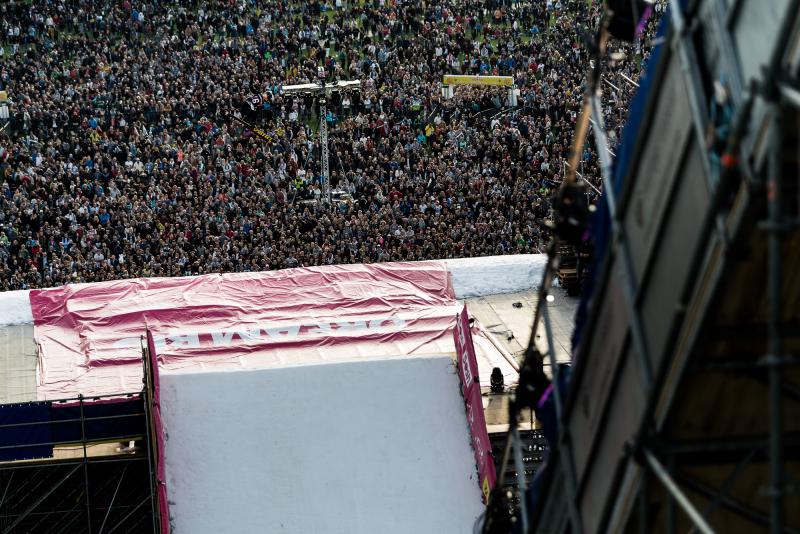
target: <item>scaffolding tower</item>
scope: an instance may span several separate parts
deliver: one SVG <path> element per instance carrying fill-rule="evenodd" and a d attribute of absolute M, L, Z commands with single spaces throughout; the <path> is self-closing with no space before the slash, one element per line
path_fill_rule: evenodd
<path fill-rule="evenodd" d="M 143 387 L 141 391 L 111 395 L 28 402 L 0 405 L 0 532 L 7 534 L 28 532 L 108 534 L 119 533 L 164 533 L 157 496 L 156 449 L 153 422 L 153 391 L 147 350 L 143 349 Z"/>
<path fill-rule="evenodd" d="M 595 236 L 595 262 L 583 297 L 586 314 L 577 322 L 573 351 L 573 370 L 568 389 L 560 389 L 554 376 L 559 435 L 532 498 L 523 498 L 516 514 L 524 532 L 800 532 L 800 157 L 800 18 L 797 0 L 674 0 L 661 24 L 660 45 L 654 52 L 630 110 L 629 122 L 614 162 L 607 148 L 599 83 L 587 94 L 604 186 Z M 541 293 L 548 293 L 558 264 L 557 243 L 553 243 Z M 499 480 L 513 458 L 517 433 L 510 431 Z M 549 329 L 546 306 L 540 306 L 533 324 Z M 520 495 L 531 495 L 532 488 L 524 477 L 519 480 Z M 491 531 L 491 514 L 502 508 L 489 506 L 484 531 Z"/>
<path fill-rule="evenodd" d="M 314 95 L 318 96 L 319 110 L 319 128 L 323 185 L 322 198 L 329 208 L 333 203 L 330 179 L 327 113 L 328 99 L 335 93 L 343 93 L 355 91 L 359 91 L 361 82 L 357 80 L 338 80 L 332 83 L 324 83 L 324 69 L 321 69 L 319 75 L 323 83 L 311 83 L 283 86 L 281 90 L 284 94 Z"/>

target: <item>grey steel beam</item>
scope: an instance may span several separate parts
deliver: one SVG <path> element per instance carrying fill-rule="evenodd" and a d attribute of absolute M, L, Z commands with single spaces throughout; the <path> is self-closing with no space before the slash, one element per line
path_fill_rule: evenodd
<path fill-rule="evenodd" d="M 91 509 L 89 486 L 88 468 L 87 445 L 85 426 L 84 403 L 83 395 L 79 395 L 80 414 L 81 426 L 81 439 L 83 450 L 83 459 L 84 479 L 85 497 L 87 517 L 87 533 L 91 534 L 92 530 Z"/>
<path fill-rule="evenodd" d="M 148 483 L 153 533 L 159 532 L 161 522 L 157 520 L 157 514 L 161 512 L 155 497 L 155 487 L 159 482 L 153 468 L 158 456 L 154 449 L 157 445 L 157 437 L 151 433 L 155 430 L 152 417 L 154 404 L 154 386 L 155 372 L 152 368 L 152 362 L 155 356 L 150 354 L 149 345 L 145 341 L 145 337 L 141 336 L 142 346 L 143 382 L 144 386 L 142 394 L 145 405 L 144 409 L 146 434 L 145 443 L 148 466 Z"/>
<path fill-rule="evenodd" d="M 786 84 L 778 84 L 779 91 L 783 99 L 787 102 L 800 109 L 800 92 L 796 88 Z"/>
<path fill-rule="evenodd" d="M 684 511 L 698 530 L 704 534 L 713 534 L 713 530 L 703 517 L 692 504 L 680 489 L 666 470 L 652 453 L 645 448 L 642 452 L 646 463 L 654 474 L 661 482 L 666 489 Z"/>
<path fill-rule="evenodd" d="M 84 513 L 77 508 L 83 507 L 83 504 L 79 502 L 77 506 L 70 509 L 59 509 L 29 513 L 27 517 L 34 517 L 45 516 L 49 514 L 58 514 L 67 515 L 73 513 Z M 117 510 L 127 510 L 135 507 L 135 505 L 118 505 L 114 507 Z M 70 492 L 66 495 L 72 495 Z"/>
<path fill-rule="evenodd" d="M 11 471 L 23 469 L 32 469 L 46 467 L 55 467 L 71 465 L 78 465 L 82 464 L 82 460 L 71 460 L 73 461 L 39 462 L 30 464 L 16 465 L 5 465 L 0 468 L 0 472 Z M 91 459 L 89 462 L 93 464 L 102 463 L 129 462 L 134 461 L 143 461 L 147 459 L 143 456 L 135 454 L 125 454 L 118 457 Z M 141 439 L 140 435 L 137 439 Z M 126 437 L 125 440 L 130 439 Z"/>
<path fill-rule="evenodd" d="M 672 46 L 677 49 L 677 53 L 683 70 L 685 74 L 686 86 L 695 134 L 695 139 L 703 156 L 701 160 L 707 183 L 711 186 L 716 184 L 716 176 L 712 176 L 712 167 L 706 154 L 707 150 L 705 144 L 706 126 L 708 114 L 705 102 L 702 96 L 703 91 L 699 84 L 702 78 L 700 74 L 694 45 L 689 41 L 689 30 L 686 25 L 683 10 L 679 0 L 669 0 L 669 10 L 674 31 Z"/>
<path fill-rule="evenodd" d="M 762 513 L 728 496 L 720 496 L 719 503 L 726 509 L 762 527 L 770 527 L 770 518 Z M 678 473 L 675 478 L 684 486 L 690 490 L 699 494 L 709 499 L 713 499 L 719 493 L 716 488 L 713 488 L 691 477 Z M 796 529 L 784 526 L 782 530 L 782 534 L 800 534 Z"/>

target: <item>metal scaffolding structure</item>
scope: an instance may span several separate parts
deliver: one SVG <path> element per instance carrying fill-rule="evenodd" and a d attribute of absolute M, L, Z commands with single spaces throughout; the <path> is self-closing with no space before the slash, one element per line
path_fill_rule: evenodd
<path fill-rule="evenodd" d="M 323 197 L 328 206 L 332 206 L 332 196 L 330 180 L 327 111 L 328 99 L 335 93 L 356 91 L 360 90 L 361 81 L 338 81 L 331 83 L 324 83 L 324 71 L 321 74 L 323 82 L 283 86 L 281 90 L 283 94 L 307 94 L 319 96 L 319 128 L 323 183 Z"/>
<path fill-rule="evenodd" d="M 752 531 L 795 532 L 800 529 L 798 482 L 800 475 L 800 218 L 800 18 L 797 0 L 784 0 L 766 9 L 757 2 L 702 0 L 671 3 L 664 26 L 667 43 L 652 62 L 632 111 L 622 155 L 613 163 L 604 130 L 599 71 L 590 71 L 586 102 L 573 142 L 573 155 L 580 153 L 591 123 L 604 186 L 603 200 L 609 236 L 595 263 L 594 286 L 573 354 L 575 364 L 568 391 L 561 390 L 557 365 L 552 379 L 559 439 L 549 452 L 548 469 L 534 487 L 519 479 L 520 506 L 515 519 L 525 532 L 678 532 Z M 539 301 L 544 302 L 558 264 L 558 240 L 551 244 Z M 499 532 L 503 507 L 490 504 L 483 532 Z M 518 440 L 511 429 L 498 476 L 502 482 Z M 538 306 L 532 330 L 541 322 L 548 332 L 547 307 Z M 564 184 L 575 183 L 577 163 L 572 161 Z M 597 58 L 601 57 L 608 38 L 601 30 Z M 552 341 L 548 333 L 546 353 L 552 355 Z M 526 357 L 540 358 L 534 346 Z"/>
<path fill-rule="evenodd" d="M 155 496 L 156 488 L 153 427 L 151 414 L 152 396 L 151 381 L 146 381 L 142 391 L 109 396 L 79 397 L 47 401 L 37 401 L 0 406 L 0 454 L 6 461 L 0 461 L 0 533 L 30 532 L 107 534 L 120 533 L 161 532 L 157 522 L 158 506 Z"/>
<path fill-rule="evenodd" d="M 92 438 L 87 427 L 100 424 L 113 429 L 116 424 L 128 428 L 136 425 L 147 429 L 141 393 L 113 397 L 140 405 L 138 410 L 131 413 L 106 415 L 87 415 L 84 408 L 90 404 L 108 401 L 109 397 L 77 398 L 46 402 L 52 404 L 78 405 L 78 417 L 59 420 L 60 425 L 80 425 L 79 440 L 39 442 L 33 445 L 55 448 L 52 458 L 0 462 L 0 531 L 4 533 L 27 532 L 84 532 L 91 533 L 134 532 L 154 532 L 152 508 L 153 499 L 152 471 L 149 453 L 140 449 L 147 441 L 147 433 L 123 431 Z M 53 424 L 49 421 L 0 424 L 0 432 Z M 128 452 L 114 451 L 132 440 L 138 446 Z M 1 448 L 7 450 L 20 446 L 8 445 Z M 24 404 L 29 407 L 42 402 Z M 134 419 L 142 423 L 130 425 Z"/>

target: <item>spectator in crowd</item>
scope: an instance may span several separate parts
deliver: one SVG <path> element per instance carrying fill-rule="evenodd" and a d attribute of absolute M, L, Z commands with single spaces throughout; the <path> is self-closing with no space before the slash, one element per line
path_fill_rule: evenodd
<path fill-rule="evenodd" d="M 560 183 L 581 101 L 587 60 L 578 32 L 598 26 L 600 3 L 577 0 L 502 2 L 475 1 L 336 0 L 335 4 L 294 0 L 201 0 L 176 2 L 148 0 L 35 0 L 0 4 L 0 88 L 11 97 L 11 123 L 0 136 L 0 289 L 7 290 L 143 276 L 172 276 L 358 262 L 400 261 L 536 252 L 545 248 L 551 197 Z M 320 65 L 331 79 L 361 79 L 361 91 L 334 97 L 328 109 L 331 182 L 339 198 L 329 210 L 322 201 L 321 152 L 316 132 L 318 108 L 313 98 L 281 94 L 282 85 L 316 81 Z M 452 100 L 440 96 L 442 74 L 512 75 L 521 93 L 518 108 L 509 108 L 503 88 L 458 87 Z M 646 55 L 654 21 L 635 48 L 615 48 L 610 73 L 636 80 Z M 623 123 L 632 87 L 615 77 L 605 94 L 606 122 L 614 141 Z M 230 119 L 254 92 L 266 95 L 255 120 L 276 139 L 270 144 Z M 582 156 L 581 171 L 595 199 L 600 187 L 596 155 L 590 145 Z"/>

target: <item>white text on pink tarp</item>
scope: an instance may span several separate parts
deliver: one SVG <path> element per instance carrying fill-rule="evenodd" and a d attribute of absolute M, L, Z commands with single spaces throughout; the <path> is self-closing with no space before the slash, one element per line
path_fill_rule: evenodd
<path fill-rule="evenodd" d="M 243 329 L 203 332 L 182 332 L 153 335 L 156 350 L 168 350 L 193 349 L 203 346 L 226 347 L 237 344 L 246 344 L 270 342 L 290 341 L 302 338 L 337 335 L 357 335 L 367 333 L 400 330 L 408 325 L 403 318 L 395 316 L 350 321 L 312 322 L 277 326 L 273 325 Z M 135 347 L 139 345 L 139 337 L 129 337 L 113 342 L 112 347 L 116 349 Z"/>

